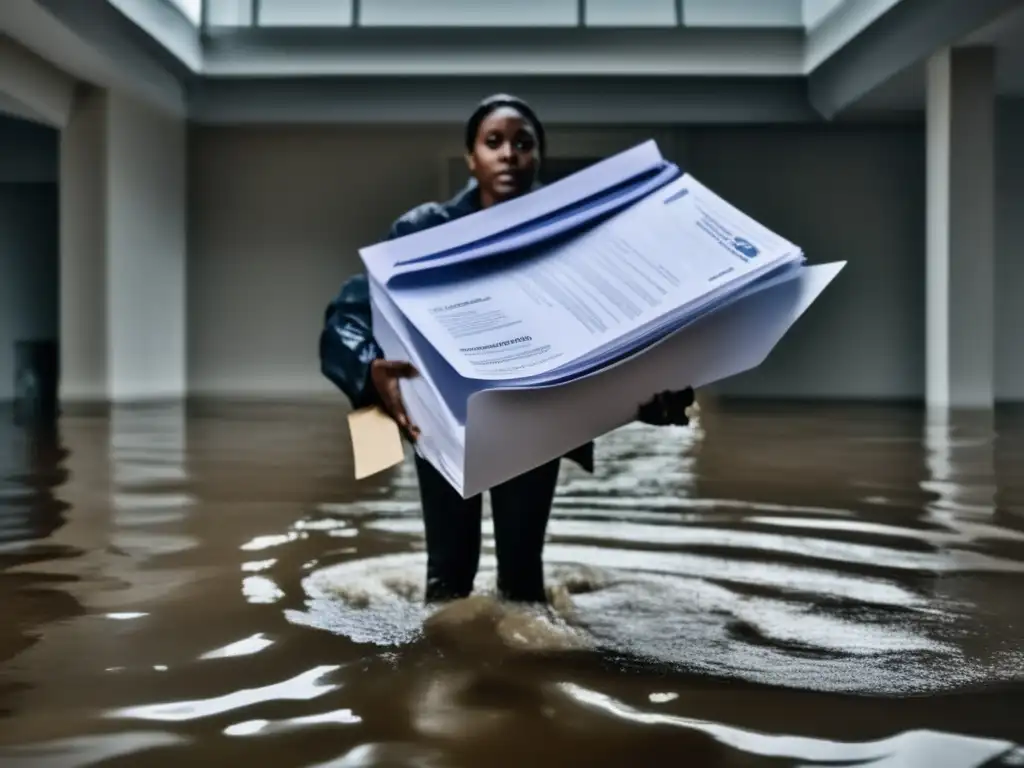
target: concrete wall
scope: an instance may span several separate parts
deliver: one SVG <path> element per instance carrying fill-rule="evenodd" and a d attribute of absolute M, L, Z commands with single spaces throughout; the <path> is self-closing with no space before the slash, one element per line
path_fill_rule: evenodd
<path fill-rule="evenodd" d="M 917 398 L 923 394 L 924 338 L 924 137 L 922 127 L 829 127 L 699 129 L 690 133 L 692 173 L 724 197 L 802 247 L 811 262 L 848 260 L 848 267 L 761 367 L 722 383 L 717 389 L 727 394 L 749 396 L 853 398 Z"/>
<path fill-rule="evenodd" d="M 14 343 L 19 340 L 52 340 L 56 338 L 58 318 L 57 295 L 58 265 L 57 132 L 51 128 L 21 120 L 0 117 L 0 402 L 14 397 Z"/>
<path fill-rule="evenodd" d="M 381 236 L 392 218 L 421 200 L 437 198 L 441 158 L 458 154 L 452 131 L 193 128 L 190 164 L 190 387 L 199 393 L 331 392 L 316 368 L 316 338 L 324 306 L 345 276 L 360 268 L 356 248 Z M 764 369 L 729 384 L 728 390 L 744 394 L 913 397 L 920 394 L 923 353 L 923 238 L 923 135 L 920 128 L 785 128 L 701 128 L 675 131 L 667 140 L 680 160 L 703 181 L 805 247 L 814 260 L 850 259 L 848 273 Z M 583 131 L 551 140 L 552 153 L 585 156 L 582 144 L 611 149 L 605 131 Z M 754 172 L 771 174 L 771 185 L 749 184 Z M 866 295 L 878 303 L 870 313 L 865 308 Z M 855 221 L 847 213 L 852 205 L 859 213 Z"/>
<path fill-rule="evenodd" d="M 333 392 L 317 371 L 316 340 L 324 306 L 344 278 L 360 268 L 356 248 L 380 237 L 395 216 L 421 200 L 436 199 L 443 191 L 447 160 L 459 154 L 458 129 L 193 127 L 190 140 L 189 253 L 189 389 L 202 394 L 304 394 Z M 924 395 L 924 125 L 834 125 L 679 129 L 656 134 L 663 147 L 708 185 L 803 247 L 812 261 L 848 260 L 849 268 L 763 367 L 720 386 L 722 392 L 744 396 L 919 399 Z M 997 397 L 1024 400 L 1024 360 L 1018 339 L 1024 309 L 1013 288 L 1024 276 L 1022 217 L 1016 212 L 1024 198 L 1024 102 L 1000 105 L 999 185 Z M 614 150 L 651 133 L 643 130 L 620 132 L 601 130 L 564 131 L 551 138 L 552 153 L 577 157 Z"/>
<path fill-rule="evenodd" d="M 317 339 L 325 306 L 345 278 L 361 268 L 357 248 L 382 238 L 395 217 L 423 200 L 436 199 L 446 191 L 449 159 L 462 156 L 459 129 L 273 128 L 225 128 L 193 127 L 190 139 L 189 191 L 189 388 L 196 394 L 300 395 L 335 391 L 318 372 Z M 555 131 L 550 143 L 576 156 L 600 156 L 618 151 L 651 135 L 648 130 L 627 131 Z M 677 151 L 672 133 L 654 133 L 669 155 Z"/>
<path fill-rule="evenodd" d="M 75 333 L 65 347 L 65 398 L 108 397 L 108 354 L 122 372 L 121 392 L 159 396 L 182 388 L 186 303 L 173 297 L 187 295 L 188 387 L 199 394 L 282 395 L 334 392 L 317 370 L 316 341 L 323 307 L 345 276 L 359 268 L 356 248 L 381 236 L 394 216 L 416 203 L 443 194 L 449 161 L 460 154 L 457 129 L 255 128 L 191 128 L 187 284 L 185 254 L 184 132 L 180 123 L 126 101 L 110 106 L 99 90 L 81 100 L 64 135 L 61 240 L 67 274 L 64 314 Z M 728 394 L 764 396 L 919 398 L 923 393 L 923 132 L 920 126 L 844 126 L 694 128 L 657 132 L 658 143 L 706 183 L 803 246 L 812 261 L 849 259 L 849 268 L 765 365 L 720 387 Z M 56 132 L 17 119 L 0 122 L 0 401 L 13 394 L 13 339 L 57 335 Z M 1024 284 L 1024 141 L 1024 100 L 1001 102 L 998 115 L 997 210 L 996 394 L 1000 400 L 1024 400 L 1024 306 L 1015 287 Z M 557 131 L 551 140 L 554 153 L 573 157 L 607 154 L 649 135 L 649 131 Z M 112 286 L 118 294 L 109 305 L 120 321 L 108 326 L 104 306 Z M 120 160 L 108 163 L 106 136 L 116 138 Z M 120 200 L 118 216 L 109 217 L 108 200 Z M 772 183 L 750 185 L 753 172 Z M 119 269 L 106 270 L 111 253 Z"/>
<path fill-rule="evenodd" d="M 445 136 L 437 131 L 360 131 L 337 128 L 226 129 L 193 127 L 190 134 L 189 165 L 188 363 L 190 391 L 200 394 L 301 394 L 328 390 L 318 379 L 316 349 L 323 308 L 346 275 L 359 268 L 357 248 L 384 235 L 395 212 L 437 195 L 438 153 Z"/>

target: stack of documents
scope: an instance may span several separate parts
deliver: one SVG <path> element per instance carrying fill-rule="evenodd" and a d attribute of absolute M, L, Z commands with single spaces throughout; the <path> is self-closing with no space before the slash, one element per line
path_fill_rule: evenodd
<path fill-rule="evenodd" d="M 361 249 L 370 284 L 374 334 L 387 358 L 412 362 L 421 375 L 401 383 L 409 418 L 422 430 L 416 449 L 468 498 L 634 420 L 638 406 L 660 391 L 703 386 L 757 366 L 844 265 L 840 263 L 808 267 L 801 249 L 748 217 L 662 157 L 652 140 L 522 197 L 424 231 Z"/>

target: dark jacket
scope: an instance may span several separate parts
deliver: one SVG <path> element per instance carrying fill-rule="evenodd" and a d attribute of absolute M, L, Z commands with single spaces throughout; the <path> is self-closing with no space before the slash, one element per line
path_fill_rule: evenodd
<path fill-rule="evenodd" d="M 369 376 L 372 361 L 384 356 L 373 337 L 368 283 L 365 275 L 359 274 L 348 279 L 326 309 L 319 341 L 319 350 L 322 373 L 344 393 L 356 409 L 373 404 L 376 400 L 376 393 Z M 443 203 L 432 202 L 421 205 L 403 215 L 392 224 L 387 239 L 392 239 L 415 233 L 456 219 L 479 210 L 479 197 L 476 185 L 472 183 L 450 200 Z M 593 471 L 593 443 L 588 443 L 570 452 L 565 456 L 587 471 Z"/>

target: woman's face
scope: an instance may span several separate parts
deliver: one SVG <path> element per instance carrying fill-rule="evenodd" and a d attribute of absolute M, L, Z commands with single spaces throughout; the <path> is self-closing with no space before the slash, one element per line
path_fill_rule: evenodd
<path fill-rule="evenodd" d="M 512 107 L 500 107 L 489 114 L 480 124 L 473 149 L 467 156 L 470 172 L 477 181 L 480 189 L 481 203 L 484 207 L 515 197 L 529 191 L 534 184 L 540 163 L 538 143 L 536 134 L 531 123 Z"/>

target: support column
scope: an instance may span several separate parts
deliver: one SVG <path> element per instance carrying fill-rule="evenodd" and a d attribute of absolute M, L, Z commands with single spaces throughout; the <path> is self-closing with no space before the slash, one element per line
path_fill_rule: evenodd
<path fill-rule="evenodd" d="M 124 95 L 90 87 L 79 92 L 61 140 L 61 400 L 120 402 L 182 398 L 186 392 L 186 251 L 185 126 L 183 118 L 163 114 Z"/>
<path fill-rule="evenodd" d="M 106 139 L 106 94 L 102 90 L 83 87 L 76 95 L 68 122 L 60 136 L 59 195 L 60 238 L 59 297 L 60 380 L 59 395 L 61 401 L 106 401 L 108 397 L 106 289 L 106 211 L 105 176 L 107 144 Z"/>
<path fill-rule="evenodd" d="M 927 84 L 926 399 L 929 408 L 992 408 L 994 404 L 994 50 L 984 47 L 946 49 L 935 54 L 928 62 Z"/>

